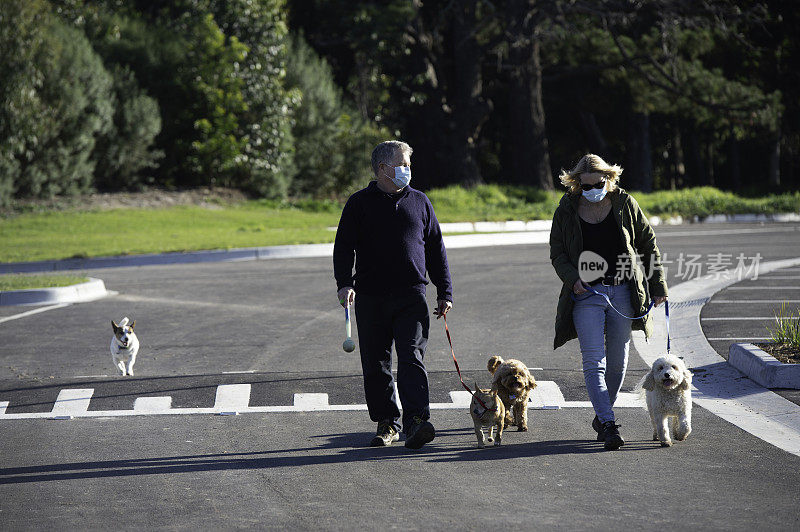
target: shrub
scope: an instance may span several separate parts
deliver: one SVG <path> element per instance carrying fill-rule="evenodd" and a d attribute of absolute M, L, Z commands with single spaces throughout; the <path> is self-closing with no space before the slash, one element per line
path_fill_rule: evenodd
<path fill-rule="evenodd" d="M 287 87 L 298 92 L 300 100 L 295 112 L 295 124 L 292 131 L 295 140 L 297 172 L 292 183 L 292 193 L 297 194 L 309 194 L 319 197 L 345 193 L 364 186 L 371 175 L 370 154 L 375 145 L 389 136 L 361 118 L 344 102 L 341 91 L 335 84 L 330 66 L 314 52 L 301 35 L 293 35 L 290 41 L 287 65 Z"/>
<path fill-rule="evenodd" d="M 66 26 L 48 13 L 49 5 L 41 0 L 0 2 L 0 50 L 0 68 L 4 78 L 0 86 L 0 170 L 4 175 L 0 189 L 0 202 L 8 203 L 10 195 L 47 197 L 59 194 L 70 194 L 89 191 L 96 162 L 91 157 L 97 136 L 108 132 L 112 124 L 113 106 L 112 80 L 82 32 Z"/>

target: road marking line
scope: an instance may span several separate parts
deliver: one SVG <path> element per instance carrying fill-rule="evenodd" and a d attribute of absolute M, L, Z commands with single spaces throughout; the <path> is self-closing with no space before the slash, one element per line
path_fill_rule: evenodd
<path fill-rule="evenodd" d="M 295 407 L 304 409 L 315 410 L 327 409 L 329 405 L 329 397 L 327 393 L 296 393 L 294 396 L 293 403 Z"/>
<path fill-rule="evenodd" d="M 72 416 L 84 414 L 88 409 L 89 405 L 94 389 L 62 389 L 59 394 L 48 417 L 56 415 L 72 415 Z"/>
<path fill-rule="evenodd" d="M 230 385 L 221 385 L 217 386 L 214 408 L 220 411 L 235 412 L 245 409 L 249 406 L 251 391 L 251 384 L 234 384 Z"/>
<path fill-rule="evenodd" d="M 757 279 L 751 279 L 751 281 L 766 280 L 780 279 L 781 280 L 800 280 L 800 276 L 772 276 L 764 275 L 762 276 L 761 276 Z"/>
<path fill-rule="evenodd" d="M 752 286 L 748 287 L 729 287 L 728 290 L 800 290 L 800 287 L 774 286 L 776 287 L 766 286 Z"/>
<path fill-rule="evenodd" d="M 775 228 L 752 229 L 718 230 L 679 231 L 671 232 L 667 231 L 657 232 L 657 236 L 659 239 L 663 237 L 671 237 L 678 236 L 682 237 L 689 236 L 708 236 L 732 234 L 750 234 L 759 233 L 782 232 L 793 232 L 797 231 L 797 227 L 773 227 Z"/>
<path fill-rule="evenodd" d="M 772 320 L 776 317 L 772 316 L 770 317 L 713 317 L 701 318 L 701 321 L 718 321 L 739 320 Z"/>
<path fill-rule="evenodd" d="M 223 371 L 222 374 L 251 374 L 256 372 L 256 370 L 242 370 L 238 371 Z"/>
<path fill-rule="evenodd" d="M 139 412 L 157 412 L 171 409 L 172 397 L 168 396 L 161 397 L 139 397 L 134 400 L 133 410 Z"/>
<path fill-rule="evenodd" d="M 780 303 L 784 302 L 789 303 L 800 303 L 800 300 L 754 300 L 749 299 L 745 300 L 712 300 L 708 303 L 721 303 L 744 304 L 750 304 L 757 303 L 761 304 Z"/>
<path fill-rule="evenodd" d="M 0 318 L 0 324 L 10 321 L 33 315 L 51 310 L 65 307 L 70 305 L 73 303 L 61 303 L 28 311 L 18 314 L 2 318 Z"/>
<path fill-rule="evenodd" d="M 452 402 L 455 407 L 470 408 L 472 395 L 470 392 L 463 390 L 457 391 L 450 391 L 449 393 Z"/>
<path fill-rule="evenodd" d="M 242 385 L 222 385 L 218 387 L 217 399 L 213 408 L 171 408 L 171 397 L 140 397 L 136 399 L 132 410 L 87 410 L 94 389 L 65 389 L 61 391 L 52 412 L 20 413 L 4 413 L 9 401 L 0 402 L 0 420 L 25 419 L 56 419 L 122 417 L 153 415 L 193 415 L 206 414 L 210 415 L 254 413 L 287 413 L 333 411 L 367 411 L 367 404 L 353 404 L 331 405 L 327 393 L 295 393 L 292 406 L 248 406 L 250 384 Z M 592 408 L 590 401 L 566 401 L 558 385 L 553 381 L 538 381 L 538 385 L 531 396 L 529 410 L 547 410 L 565 408 Z M 472 397 L 466 390 L 448 392 L 452 402 L 429 404 L 432 410 L 467 409 Z M 644 403 L 638 398 L 638 394 L 620 393 L 615 408 L 644 408 Z"/>
<path fill-rule="evenodd" d="M 717 337 L 713 338 L 707 338 L 708 341 L 723 341 L 736 340 L 757 341 L 764 341 L 769 340 L 772 338 L 764 337 Z"/>
<path fill-rule="evenodd" d="M 531 393 L 529 399 L 533 406 L 542 407 L 546 405 L 562 407 L 566 405 L 566 402 L 563 394 L 557 384 L 553 381 L 537 381 L 537 385 Z"/>
<path fill-rule="evenodd" d="M 616 400 L 614 404 L 614 408 L 646 408 L 646 402 L 643 394 L 628 392 L 619 392 Z"/>

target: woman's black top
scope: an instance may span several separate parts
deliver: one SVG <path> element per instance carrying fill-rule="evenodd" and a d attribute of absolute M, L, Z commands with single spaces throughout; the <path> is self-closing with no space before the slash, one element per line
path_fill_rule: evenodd
<path fill-rule="evenodd" d="M 583 250 L 594 252 L 603 257 L 608 265 L 608 271 L 589 282 L 591 284 L 604 278 L 614 278 L 618 272 L 618 257 L 625 255 L 620 234 L 620 230 L 611 211 L 603 220 L 596 224 L 587 222 L 579 217 L 583 240 Z"/>

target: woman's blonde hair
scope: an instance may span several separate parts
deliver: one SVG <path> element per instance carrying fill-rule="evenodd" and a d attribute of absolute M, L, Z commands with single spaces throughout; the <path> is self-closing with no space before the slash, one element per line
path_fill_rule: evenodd
<path fill-rule="evenodd" d="M 604 174 L 607 181 L 607 190 L 610 192 L 616 189 L 619 178 L 623 170 L 619 165 L 610 165 L 604 161 L 601 157 L 593 154 L 586 154 L 580 160 L 570 171 L 562 170 L 559 176 L 560 182 L 572 193 L 579 194 L 582 192 L 580 187 L 581 183 L 580 176 L 584 173 L 600 173 Z"/>

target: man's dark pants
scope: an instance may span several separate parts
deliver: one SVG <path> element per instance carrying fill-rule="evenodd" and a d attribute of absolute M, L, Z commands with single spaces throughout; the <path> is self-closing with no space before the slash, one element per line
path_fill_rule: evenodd
<path fill-rule="evenodd" d="M 391 356 L 393 341 L 398 360 L 397 377 L 397 389 L 403 409 L 402 418 L 403 429 L 407 430 L 412 425 L 415 415 L 427 421 L 430 417 L 428 379 L 423 360 L 429 333 L 430 317 L 425 297 L 419 293 L 397 297 L 387 296 L 376 296 L 358 293 L 355 299 L 355 308 L 367 406 L 372 421 L 391 423 L 399 432 L 401 416 L 394 387 Z"/>

